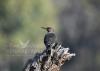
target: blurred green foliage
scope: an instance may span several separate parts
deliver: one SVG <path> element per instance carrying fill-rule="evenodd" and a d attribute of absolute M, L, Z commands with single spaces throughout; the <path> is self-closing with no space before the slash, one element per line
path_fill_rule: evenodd
<path fill-rule="evenodd" d="M 37 43 L 36 45 L 38 46 L 38 42 L 40 44 L 42 44 L 43 39 L 43 35 L 45 32 L 39 27 L 46 26 L 53 26 L 54 28 L 58 26 L 56 24 L 55 13 L 56 11 L 54 7 L 53 6 L 53 5 L 50 0 L 8 0 L 10 1 L 6 0 L 0 0 L 0 43 L 1 41 L 0 47 L 2 47 L 5 43 L 5 41 L 10 43 L 9 41 L 12 41 L 13 43 L 18 44 L 20 40 L 24 42 L 28 40 L 30 40 L 34 43 Z M 8 42 L 8 38 L 9 40 Z M 39 45 L 40 46 L 42 45 Z"/>
<path fill-rule="evenodd" d="M 32 58 L 34 54 L 34 53 L 38 52 L 45 48 L 43 42 L 43 38 L 46 31 L 42 30 L 40 27 L 52 26 L 52 27 L 56 29 L 57 27 L 55 16 L 56 16 L 56 10 L 53 5 L 51 1 L 52 0 L 0 0 L 0 71 L 21 71 L 23 67 L 22 67 L 25 60 L 26 59 L 31 56 Z M 24 55 L 25 57 L 25 58 L 23 57 Z M 27 42 L 28 41 L 30 42 Z M 25 47 L 27 48 L 24 48 Z"/>

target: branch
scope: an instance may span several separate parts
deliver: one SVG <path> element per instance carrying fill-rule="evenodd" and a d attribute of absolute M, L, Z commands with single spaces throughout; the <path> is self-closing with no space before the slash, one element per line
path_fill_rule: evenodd
<path fill-rule="evenodd" d="M 63 65 L 66 60 L 69 60 L 73 57 L 71 56 L 75 56 L 75 53 L 71 53 L 67 52 L 69 51 L 69 48 L 65 48 L 60 45 L 61 44 L 55 44 L 57 45 L 53 44 L 50 48 L 46 49 L 41 53 L 37 53 L 34 58 L 30 60 L 27 62 L 25 67 L 23 71 L 59 71 L 61 66 Z"/>

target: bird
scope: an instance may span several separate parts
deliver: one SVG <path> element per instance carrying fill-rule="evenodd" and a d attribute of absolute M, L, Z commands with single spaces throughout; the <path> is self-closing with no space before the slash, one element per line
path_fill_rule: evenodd
<path fill-rule="evenodd" d="M 50 48 L 55 42 L 56 44 L 56 36 L 54 32 L 54 29 L 51 27 L 41 27 L 41 28 L 46 30 L 47 32 L 44 37 L 44 43 L 46 47 L 46 48 Z"/>

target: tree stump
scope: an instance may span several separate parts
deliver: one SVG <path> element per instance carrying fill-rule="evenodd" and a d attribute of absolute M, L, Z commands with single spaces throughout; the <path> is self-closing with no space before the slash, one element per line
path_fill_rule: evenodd
<path fill-rule="evenodd" d="M 25 66 L 23 71 L 60 71 L 60 67 L 63 65 L 66 60 L 69 60 L 73 57 L 71 56 L 75 56 L 75 53 L 71 53 L 69 52 L 69 48 L 65 48 L 63 47 L 59 44 L 55 45 L 57 46 L 53 45 L 49 47 L 51 48 L 46 49 L 41 53 L 37 53 L 34 58 L 28 61 Z"/>

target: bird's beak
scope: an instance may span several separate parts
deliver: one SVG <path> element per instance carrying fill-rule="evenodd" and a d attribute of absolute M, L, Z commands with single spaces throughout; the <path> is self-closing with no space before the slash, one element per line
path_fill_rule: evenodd
<path fill-rule="evenodd" d="M 48 28 L 44 27 L 41 27 L 41 28 L 46 30 Z"/>

